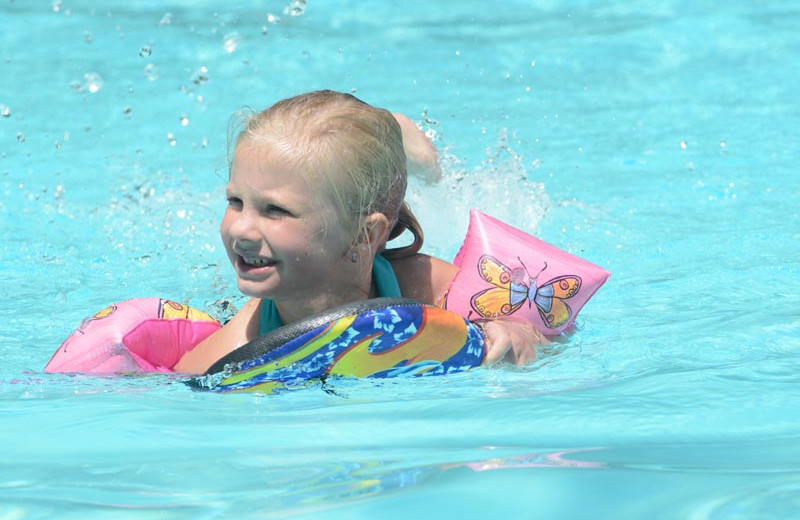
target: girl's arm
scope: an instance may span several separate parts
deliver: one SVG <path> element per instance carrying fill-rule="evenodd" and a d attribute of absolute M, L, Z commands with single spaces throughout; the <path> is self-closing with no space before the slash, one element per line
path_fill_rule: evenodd
<path fill-rule="evenodd" d="M 203 373 L 213 364 L 225 355 L 242 345 L 256 338 L 259 332 L 259 313 L 261 300 L 257 298 L 252 298 L 242 307 L 230 321 L 183 356 L 173 368 L 177 372 L 198 374 Z"/>
<path fill-rule="evenodd" d="M 420 177 L 428 183 L 435 183 L 441 178 L 442 172 L 438 162 L 438 153 L 434 145 L 421 129 L 405 115 L 396 112 L 392 114 L 401 127 L 403 144 L 407 159 L 407 166 L 408 174 Z"/>
<path fill-rule="evenodd" d="M 426 255 L 418 254 L 412 256 L 391 260 L 403 297 L 419 299 L 431 304 L 438 305 L 444 297 L 459 268 L 448 262 Z M 481 320 L 487 344 L 487 354 L 485 364 L 492 364 L 502 360 L 519 365 L 531 363 L 536 359 L 535 345 L 550 343 L 540 332 L 527 322 L 520 322 L 507 319 L 496 319 L 492 320 Z"/>
<path fill-rule="evenodd" d="M 448 262 L 434 257 L 422 254 L 417 254 L 410 256 L 390 260 L 403 296 L 409 298 L 419 299 L 433 305 L 438 305 L 446 293 L 459 268 Z"/>

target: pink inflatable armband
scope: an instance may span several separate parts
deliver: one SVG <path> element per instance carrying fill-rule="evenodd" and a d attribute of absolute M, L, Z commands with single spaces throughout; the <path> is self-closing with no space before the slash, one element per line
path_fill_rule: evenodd
<path fill-rule="evenodd" d="M 183 355 L 221 327 L 209 314 L 173 301 L 156 298 L 141 298 L 128 300 L 108 307 L 83 321 L 77 330 L 72 333 L 57 350 L 45 368 L 45 372 L 117 373 L 122 372 L 169 372 Z"/>
<path fill-rule="evenodd" d="M 471 210 L 467 236 L 453 263 L 461 268 L 451 284 L 443 307 L 470 319 L 510 317 L 528 321 L 546 335 L 557 335 L 569 327 L 574 321 L 579 311 L 608 278 L 610 273 L 602 268 L 553 246 L 476 210 Z"/>

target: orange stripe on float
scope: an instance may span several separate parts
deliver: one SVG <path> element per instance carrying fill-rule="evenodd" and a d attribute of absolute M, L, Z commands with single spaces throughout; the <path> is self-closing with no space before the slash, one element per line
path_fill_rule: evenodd
<path fill-rule="evenodd" d="M 419 329 L 412 337 L 383 352 L 370 353 L 368 349 L 376 336 L 372 336 L 356 344 L 340 355 L 332 364 L 328 371 L 329 374 L 356 377 L 364 377 L 397 366 L 405 360 L 404 367 L 427 361 L 443 362 L 457 354 L 463 347 L 467 339 L 467 328 L 463 319 L 454 313 L 433 307 L 422 307 L 423 314 Z"/>

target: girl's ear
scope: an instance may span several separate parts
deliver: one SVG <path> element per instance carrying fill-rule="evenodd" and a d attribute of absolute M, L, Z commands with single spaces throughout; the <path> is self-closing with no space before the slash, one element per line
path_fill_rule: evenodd
<path fill-rule="evenodd" d="M 384 245 L 388 240 L 390 231 L 388 218 L 383 213 L 375 212 L 368 215 L 364 218 L 364 225 L 363 229 L 366 234 L 365 240 L 371 251 L 377 253 Z"/>

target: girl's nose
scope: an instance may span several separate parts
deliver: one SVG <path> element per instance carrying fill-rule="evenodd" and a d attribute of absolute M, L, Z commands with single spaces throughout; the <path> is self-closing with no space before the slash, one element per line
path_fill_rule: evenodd
<path fill-rule="evenodd" d="M 239 245 L 246 246 L 257 242 L 261 239 L 256 225 L 256 221 L 251 211 L 244 211 L 232 212 L 228 209 L 229 213 L 227 217 L 228 223 L 228 233 Z"/>

